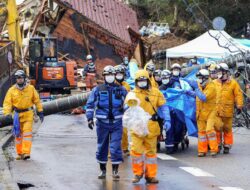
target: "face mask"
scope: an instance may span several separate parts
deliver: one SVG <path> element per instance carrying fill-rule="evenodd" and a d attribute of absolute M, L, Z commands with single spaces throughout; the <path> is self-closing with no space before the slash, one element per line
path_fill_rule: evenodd
<path fill-rule="evenodd" d="M 180 72 L 181 71 L 174 70 L 173 72 L 173 76 L 179 76 Z"/>
<path fill-rule="evenodd" d="M 197 82 L 200 84 L 202 84 L 203 80 L 201 79 L 197 79 Z"/>
<path fill-rule="evenodd" d="M 145 89 L 147 86 L 147 81 L 141 81 L 137 82 L 137 85 L 140 87 L 138 88 Z"/>
<path fill-rule="evenodd" d="M 111 76 L 113 75 L 109 76 L 105 76 L 105 81 L 110 84 L 114 82 L 115 78 L 115 76 Z"/>
<path fill-rule="evenodd" d="M 168 84 L 170 80 L 168 79 L 162 79 L 162 83 L 166 85 L 167 84 Z"/>
<path fill-rule="evenodd" d="M 210 74 L 210 76 L 213 80 L 214 79 L 218 78 L 217 74 Z"/>
<path fill-rule="evenodd" d="M 117 80 L 123 80 L 124 79 L 124 75 L 122 74 L 117 74 L 116 77 Z"/>
<path fill-rule="evenodd" d="M 157 76 L 155 76 L 155 81 L 159 82 L 160 80 L 161 82 L 161 77 Z"/>
<path fill-rule="evenodd" d="M 218 79 L 221 79 L 223 77 L 222 73 L 218 73 L 217 75 Z"/>

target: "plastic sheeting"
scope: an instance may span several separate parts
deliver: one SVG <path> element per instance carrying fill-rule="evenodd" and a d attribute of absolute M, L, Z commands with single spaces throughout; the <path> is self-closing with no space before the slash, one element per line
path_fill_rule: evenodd
<path fill-rule="evenodd" d="M 151 115 L 143 110 L 144 109 L 140 107 L 139 100 L 138 100 L 133 92 L 129 92 L 127 96 L 125 101 L 128 103 L 128 105 L 134 105 L 134 106 L 129 107 L 125 112 L 123 116 L 123 126 L 130 129 L 136 134 L 141 137 L 143 137 L 149 134 L 148 127 L 148 122 L 151 117 Z M 137 101 L 137 104 L 131 103 L 133 104 L 129 104 L 129 102 L 130 101 Z"/>
<path fill-rule="evenodd" d="M 191 89 L 190 85 L 186 82 L 185 81 L 180 79 L 180 81 L 182 89 L 178 89 L 170 88 L 164 91 L 162 91 L 164 95 L 167 100 L 167 105 L 171 108 L 173 108 L 178 110 L 183 114 L 179 114 L 180 116 L 182 115 L 183 116 L 184 114 L 184 118 L 179 118 L 184 121 L 185 121 L 187 128 L 189 137 L 190 136 L 198 137 L 196 136 L 198 136 L 197 131 L 198 133 L 196 122 L 196 99 L 184 93 L 184 91 L 189 90 Z"/>
<path fill-rule="evenodd" d="M 13 124 L 12 133 L 14 137 L 20 137 L 21 133 L 20 124 L 19 118 L 19 114 L 16 112 L 14 112 Z"/>
<path fill-rule="evenodd" d="M 138 67 L 137 63 L 132 61 L 129 62 L 129 67 L 130 77 L 125 81 L 130 85 L 131 89 L 134 89 L 135 87 L 135 75 L 139 68 Z"/>

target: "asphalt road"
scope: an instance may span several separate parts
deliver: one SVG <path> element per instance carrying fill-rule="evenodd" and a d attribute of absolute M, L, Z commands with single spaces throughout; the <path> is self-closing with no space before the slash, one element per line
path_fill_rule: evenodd
<path fill-rule="evenodd" d="M 197 158 L 196 153 L 197 139 L 190 139 L 190 146 L 188 150 L 180 151 L 171 157 L 164 154 L 164 146 L 162 152 L 158 156 L 159 171 L 158 176 L 160 183 L 156 185 L 146 185 L 144 179 L 138 184 L 134 186 L 131 182 L 132 177 L 131 162 L 130 157 L 125 157 L 124 162 L 120 168 L 121 181 L 113 183 L 111 175 L 111 165 L 108 166 L 108 176 L 106 180 L 98 180 L 99 167 L 95 160 L 96 144 L 96 132 L 88 129 L 86 123 L 86 119 L 84 115 L 71 116 L 63 115 L 53 115 L 45 118 L 44 122 L 40 127 L 35 129 L 36 133 L 34 136 L 31 160 L 27 161 L 17 161 L 13 159 L 10 163 L 11 172 L 16 182 L 22 185 L 27 185 L 34 186 L 27 189 L 48 189 L 63 190 L 72 189 L 76 190 L 80 189 L 99 190 L 110 189 L 108 190 L 125 189 L 141 190 L 145 189 L 154 190 L 162 189 L 177 190 L 213 190 L 218 189 L 231 190 L 250 189 L 250 166 L 249 161 L 250 151 L 249 146 L 250 130 L 244 129 L 238 129 L 235 133 L 235 145 L 228 156 L 221 154 L 214 158 L 208 156 L 204 158 Z M 11 157 L 15 157 L 14 147 L 10 146 L 8 150 Z"/>

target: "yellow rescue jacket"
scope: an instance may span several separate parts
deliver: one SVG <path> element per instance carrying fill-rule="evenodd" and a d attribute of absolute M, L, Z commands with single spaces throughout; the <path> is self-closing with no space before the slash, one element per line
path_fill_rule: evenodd
<path fill-rule="evenodd" d="M 233 117 L 234 109 L 234 105 L 236 104 L 238 108 L 242 108 L 243 106 L 243 95 L 240 88 L 239 84 L 233 79 L 229 79 L 229 80 L 223 83 L 219 80 L 215 80 L 215 81 L 217 92 L 217 112 L 218 116 L 223 117 Z"/>
<path fill-rule="evenodd" d="M 200 84 L 199 83 L 199 88 L 202 93 L 206 96 L 206 100 L 205 102 L 201 101 L 197 96 L 196 98 L 196 116 L 197 120 L 205 121 L 209 119 L 207 118 L 214 117 L 216 114 L 216 86 L 214 82 L 213 81 L 209 81 L 204 89 L 202 88 Z"/>
<path fill-rule="evenodd" d="M 154 109 L 157 111 L 158 108 L 165 104 L 166 101 L 163 95 L 159 90 L 155 88 L 151 88 L 148 90 L 144 90 L 137 88 L 136 87 L 133 91 L 138 99 L 140 100 L 140 107 L 142 107 L 146 113 L 147 111 L 151 116 L 156 113 L 155 112 Z M 160 127 L 157 121 L 155 121 L 149 120 L 148 125 L 149 133 L 147 137 L 150 138 L 160 135 Z M 145 99 L 147 96 L 150 102 L 146 101 Z"/>
<path fill-rule="evenodd" d="M 12 114 L 14 108 L 16 108 L 22 110 L 29 108 L 30 108 L 35 104 L 36 107 L 39 113 L 43 111 L 42 104 L 41 104 L 39 96 L 35 88 L 31 85 L 27 85 L 23 90 L 19 90 L 14 84 L 8 91 L 5 97 L 3 105 L 3 111 L 4 115 L 7 115 Z M 33 121 L 33 110 L 32 110 L 20 113 L 19 114 L 20 122 L 31 121 Z"/>
<path fill-rule="evenodd" d="M 123 83 L 118 83 L 121 84 L 127 91 L 128 93 L 131 89 L 129 85 L 126 81 L 121 82 Z"/>

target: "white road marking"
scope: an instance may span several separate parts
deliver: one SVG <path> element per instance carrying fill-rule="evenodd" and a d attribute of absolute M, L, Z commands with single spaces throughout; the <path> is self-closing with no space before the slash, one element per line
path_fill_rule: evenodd
<path fill-rule="evenodd" d="M 179 160 L 177 159 L 176 158 L 162 153 L 161 153 L 158 153 L 157 156 L 159 159 L 164 160 Z"/>
<path fill-rule="evenodd" d="M 197 177 L 213 177 L 215 176 L 198 168 L 192 167 L 178 167 L 181 169 Z"/>
<path fill-rule="evenodd" d="M 234 187 L 219 187 L 220 189 L 225 190 L 244 190 L 242 188 Z"/>

